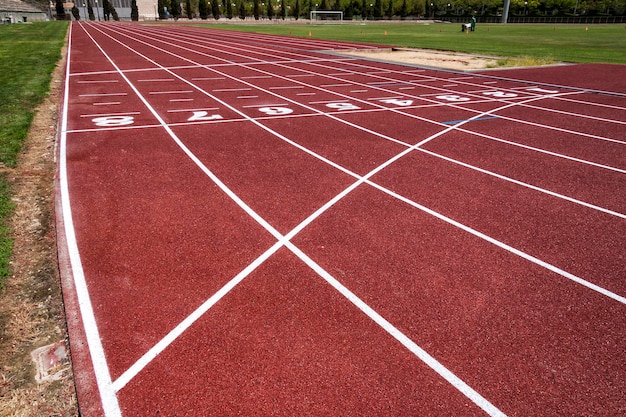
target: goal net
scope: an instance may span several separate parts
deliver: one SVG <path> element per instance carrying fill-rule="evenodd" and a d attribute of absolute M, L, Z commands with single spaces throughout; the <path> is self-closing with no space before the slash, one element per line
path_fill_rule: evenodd
<path fill-rule="evenodd" d="M 310 21 L 314 20 L 318 21 L 322 20 L 327 21 L 343 21 L 343 11 L 319 10 L 314 10 L 310 12 Z"/>

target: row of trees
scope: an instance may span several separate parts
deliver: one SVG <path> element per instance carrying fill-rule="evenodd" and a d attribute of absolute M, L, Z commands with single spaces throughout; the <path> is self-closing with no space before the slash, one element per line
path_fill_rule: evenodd
<path fill-rule="evenodd" d="M 215 19 L 225 18 L 230 19 L 237 17 L 241 19 L 252 16 L 256 19 L 267 18 L 271 19 L 275 18 L 284 19 L 288 17 L 296 19 L 308 17 L 310 10 L 332 10 L 343 11 L 345 19 L 361 18 L 366 19 L 377 19 L 414 16 L 437 19 L 449 16 L 465 16 L 474 15 L 495 16 L 502 12 L 503 0 L 158 0 L 159 19 L 175 18 L 196 18 L 207 19 L 211 17 Z M 575 15 L 622 15 L 626 13 L 626 0 L 511 0 L 510 13 L 518 16 Z"/>

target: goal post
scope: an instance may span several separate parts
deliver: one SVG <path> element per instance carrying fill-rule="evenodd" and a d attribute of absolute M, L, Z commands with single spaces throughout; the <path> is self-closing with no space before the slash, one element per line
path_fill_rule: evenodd
<path fill-rule="evenodd" d="M 333 21 L 343 21 L 343 11 L 323 10 L 311 10 L 310 13 L 310 21 L 316 20 Z"/>

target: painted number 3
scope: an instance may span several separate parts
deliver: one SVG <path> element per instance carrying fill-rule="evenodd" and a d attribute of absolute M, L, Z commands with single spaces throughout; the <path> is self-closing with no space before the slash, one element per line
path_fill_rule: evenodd
<path fill-rule="evenodd" d="M 134 118 L 131 116 L 108 116 L 104 117 L 100 117 L 92 119 L 93 123 L 100 127 L 112 127 L 129 125 L 134 122 Z"/>

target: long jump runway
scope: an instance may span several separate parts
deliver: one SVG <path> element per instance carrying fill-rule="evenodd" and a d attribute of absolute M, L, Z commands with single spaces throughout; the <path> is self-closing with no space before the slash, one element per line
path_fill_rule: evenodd
<path fill-rule="evenodd" d="M 372 46 L 181 27 L 154 27 L 129 24 L 72 23 L 59 147 L 58 202 L 59 254 L 80 409 L 83 416 L 607 416 L 626 415 L 626 93 L 619 83 L 626 78 L 626 66 L 590 65 L 474 73 L 462 73 L 371 61 L 341 55 L 342 51 Z"/>

